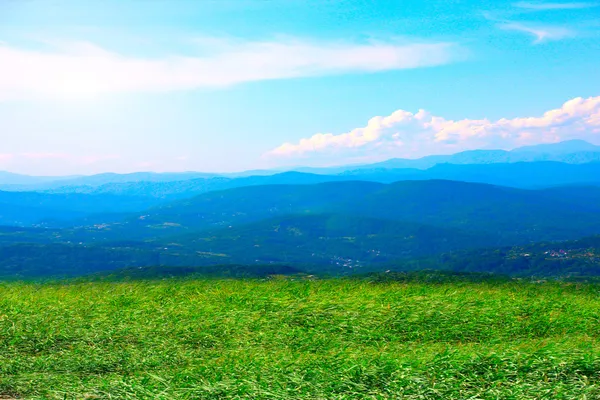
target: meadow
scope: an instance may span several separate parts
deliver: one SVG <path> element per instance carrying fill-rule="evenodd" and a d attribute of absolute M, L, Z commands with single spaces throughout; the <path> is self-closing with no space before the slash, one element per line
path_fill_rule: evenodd
<path fill-rule="evenodd" d="M 0 283 L 0 398 L 33 399 L 561 399 L 600 399 L 600 285 L 591 284 L 496 281 L 409 282 L 342 279 L 275 278 L 271 279 L 174 279 L 113 282 L 85 281 Z"/>

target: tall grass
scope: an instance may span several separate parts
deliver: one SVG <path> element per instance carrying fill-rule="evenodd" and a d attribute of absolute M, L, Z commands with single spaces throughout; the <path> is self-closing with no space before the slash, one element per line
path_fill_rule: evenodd
<path fill-rule="evenodd" d="M 508 282 L 486 283 L 374 283 L 363 280 L 219 280 L 215 279 L 124 282 L 34 283 L 0 283 L 0 395 L 36 399 L 302 399 L 600 399 L 600 286 L 551 283 L 541 284 Z"/>

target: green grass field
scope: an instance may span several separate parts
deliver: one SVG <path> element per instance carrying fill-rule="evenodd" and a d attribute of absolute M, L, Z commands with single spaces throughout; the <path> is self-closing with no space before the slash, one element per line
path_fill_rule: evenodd
<path fill-rule="evenodd" d="M 600 286 L 588 284 L 498 282 L 404 283 L 394 282 L 372 283 L 365 279 L 287 280 L 175 280 L 116 282 L 26 283 L 0 283 L 0 398 L 65 399 L 410 399 L 600 399 Z"/>

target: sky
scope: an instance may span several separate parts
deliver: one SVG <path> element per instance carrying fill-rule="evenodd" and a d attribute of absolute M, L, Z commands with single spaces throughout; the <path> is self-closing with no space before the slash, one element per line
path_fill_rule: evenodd
<path fill-rule="evenodd" d="M 295 166 L 323 166 L 380 161 L 395 157 L 416 158 L 432 154 L 449 154 L 472 149 L 510 149 L 525 145 L 581 139 L 600 145 L 600 1 L 530 1 L 450 0 L 406 1 L 328 0 L 101 0 L 0 0 L 0 170 L 36 175 L 62 175 L 144 171 L 190 171 L 223 172 Z"/>

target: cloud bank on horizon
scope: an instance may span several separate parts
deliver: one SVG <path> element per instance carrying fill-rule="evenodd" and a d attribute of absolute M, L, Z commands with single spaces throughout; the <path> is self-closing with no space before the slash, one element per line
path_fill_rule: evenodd
<path fill-rule="evenodd" d="M 573 139 L 587 140 L 596 143 L 600 141 L 600 96 L 585 99 L 580 97 L 569 100 L 560 107 L 546 112 L 540 116 L 515 118 L 511 119 L 504 118 L 494 121 L 487 119 L 474 119 L 452 120 L 421 110 L 415 113 L 399 109 L 388 116 L 378 116 L 371 118 L 365 126 L 341 134 L 319 133 L 294 143 L 285 143 L 267 153 L 266 156 L 281 161 L 288 160 L 331 158 L 352 160 L 365 155 L 370 155 L 375 159 L 386 157 L 416 158 L 433 154 L 450 154 L 466 150 L 481 149 L 512 149 L 520 146 L 543 143 L 553 143 Z"/>

